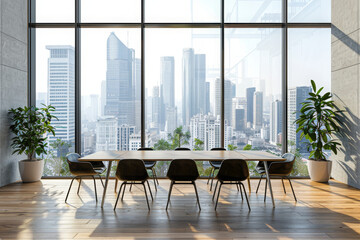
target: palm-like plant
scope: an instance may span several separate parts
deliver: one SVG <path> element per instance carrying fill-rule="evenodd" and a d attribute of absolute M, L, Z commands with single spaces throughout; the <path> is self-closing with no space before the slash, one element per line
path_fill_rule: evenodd
<path fill-rule="evenodd" d="M 331 100 L 332 94 L 329 92 L 321 94 L 323 87 L 317 90 L 315 82 L 311 79 L 311 83 L 313 92 L 309 92 L 309 97 L 302 104 L 299 118 L 295 122 L 298 126 L 297 132 L 301 132 L 300 139 L 304 138 L 308 140 L 308 151 L 311 150 L 309 158 L 316 160 L 326 160 L 327 155 L 324 150 L 330 150 L 337 154 L 338 148 L 341 144 L 335 140 L 331 139 L 331 135 L 339 130 L 338 124 L 342 124 L 339 120 L 339 113 L 342 111 L 334 110 L 334 101 Z"/>

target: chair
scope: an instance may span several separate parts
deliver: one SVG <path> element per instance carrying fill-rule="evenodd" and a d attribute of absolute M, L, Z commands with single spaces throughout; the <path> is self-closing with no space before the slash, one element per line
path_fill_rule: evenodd
<path fill-rule="evenodd" d="M 80 155 L 76 153 L 71 153 L 66 156 L 69 167 L 70 173 L 76 177 L 73 177 L 70 185 L 65 199 L 65 203 L 66 203 L 74 180 L 79 177 L 79 183 L 78 187 L 77 194 L 79 194 L 80 187 L 81 185 L 82 177 L 92 177 L 94 182 L 95 195 L 96 201 L 98 201 L 97 196 L 97 192 L 95 178 L 94 176 L 98 175 L 100 179 L 103 186 L 105 186 L 104 185 L 100 176 L 100 175 L 104 170 L 99 169 L 99 170 L 94 169 L 94 168 L 91 162 L 81 162 L 77 160 L 80 158 Z"/>
<path fill-rule="evenodd" d="M 151 170 L 152 171 L 152 175 L 154 182 L 155 189 L 157 192 L 157 184 L 159 184 L 155 169 L 154 168 L 155 164 L 156 166 L 156 161 L 144 161 L 145 167 L 147 170 Z M 145 148 L 139 148 L 138 151 L 150 151 L 154 150 L 152 148 L 148 148 L 144 147 Z M 116 192 L 118 182 L 117 178 L 116 180 L 115 185 L 115 190 Z M 131 191 L 132 187 L 132 185 L 131 183 L 129 191 Z"/>
<path fill-rule="evenodd" d="M 199 176 L 199 174 L 195 161 L 191 159 L 176 159 L 171 161 L 167 174 L 167 176 L 171 181 L 170 187 L 168 195 L 168 199 L 166 207 L 167 211 L 168 207 L 172 190 L 174 184 L 192 184 L 194 187 L 197 199 L 198 206 L 201 211 L 200 201 L 199 203 L 199 198 L 196 186 L 195 181 Z"/>
<path fill-rule="evenodd" d="M 191 151 L 191 149 L 184 147 L 178 147 L 174 150 L 177 151 Z"/>
<path fill-rule="evenodd" d="M 293 169 L 293 166 L 296 158 L 294 154 L 290 153 L 285 153 L 282 157 L 287 159 L 285 161 L 281 162 L 267 162 L 268 166 L 269 177 L 279 177 L 281 178 L 284 192 L 286 195 L 286 191 L 283 179 L 285 178 L 289 181 L 295 201 L 297 201 L 297 199 L 290 179 L 289 176 Z M 256 167 L 255 170 L 261 175 L 257 188 L 256 193 L 258 193 L 258 191 L 262 178 L 266 173 L 264 164 L 263 162 L 259 162 Z M 266 181 L 264 198 L 264 202 L 266 200 L 267 184 L 267 179 Z"/>
<path fill-rule="evenodd" d="M 242 181 L 246 180 L 249 176 L 249 170 L 246 161 L 245 161 L 241 159 L 228 159 L 223 161 L 216 177 L 218 181 L 217 181 L 213 195 L 213 201 L 215 196 L 218 184 L 220 181 L 215 207 L 215 211 L 217 208 L 218 202 L 221 190 L 222 185 L 227 184 L 239 184 L 241 190 L 241 186 L 243 188 L 247 203 L 250 212 L 251 209 L 250 206 L 244 185 L 241 181 Z M 242 194 L 242 190 L 241 193 L 242 198 L 243 198 Z"/>
<path fill-rule="evenodd" d="M 208 185 L 211 177 L 211 184 L 210 191 L 212 190 L 213 182 L 215 175 L 215 170 L 221 169 L 220 168 L 222 161 L 216 161 L 212 160 L 214 161 L 209 161 L 210 164 L 212 168 L 207 182 Z M 226 151 L 226 149 L 224 148 L 212 148 L 211 151 Z"/>
<path fill-rule="evenodd" d="M 152 193 L 150 187 L 149 182 L 147 181 L 149 177 L 143 160 L 139 159 L 124 159 L 119 161 L 116 172 L 116 177 L 118 180 L 122 180 L 123 182 L 120 186 L 120 187 L 115 204 L 114 209 L 115 211 L 123 185 L 124 187 L 121 199 L 122 201 L 124 196 L 126 185 L 129 181 L 132 184 L 142 184 L 144 189 L 146 199 L 148 208 L 150 211 L 150 207 L 147 194 L 145 183 L 146 182 L 148 186 L 151 198 L 153 199 Z"/>

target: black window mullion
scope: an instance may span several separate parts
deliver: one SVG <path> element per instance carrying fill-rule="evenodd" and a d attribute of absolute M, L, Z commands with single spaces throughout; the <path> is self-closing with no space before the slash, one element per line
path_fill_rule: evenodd
<path fill-rule="evenodd" d="M 81 34 L 79 25 L 80 21 L 80 16 L 81 0 L 75 0 L 75 151 L 79 154 L 81 154 L 81 68 L 81 55 L 80 57 L 81 51 Z"/>

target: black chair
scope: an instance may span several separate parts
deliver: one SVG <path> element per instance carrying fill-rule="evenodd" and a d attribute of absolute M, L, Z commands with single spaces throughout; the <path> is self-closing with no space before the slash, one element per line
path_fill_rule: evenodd
<path fill-rule="evenodd" d="M 103 186 L 104 186 L 100 175 L 105 170 L 101 169 L 95 170 L 91 162 L 81 162 L 77 160 L 80 158 L 80 155 L 76 153 L 71 153 L 66 156 L 69 167 L 70 173 L 76 177 L 73 177 L 66 196 L 65 201 L 66 203 L 74 180 L 78 178 L 79 178 L 79 183 L 77 193 L 78 195 L 79 193 L 82 180 L 82 177 L 92 177 L 94 182 L 95 195 L 96 201 L 98 201 L 97 196 L 97 192 L 95 178 L 94 176 L 98 175 L 100 179 Z"/>
<path fill-rule="evenodd" d="M 154 183 L 155 189 L 157 192 L 157 185 L 159 184 L 156 172 L 154 168 L 156 164 L 156 161 L 144 161 L 144 162 L 146 169 L 151 170 L 152 172 L 152 176 Z M 153 149 L 151 148 L 142 147 L 144 148 L 139 148 L 138 151 L 153 151 Z"/>
<path fill-rule="evenodd" d="M 290 179 L 289 176 L 293 169 L 293 166 L 295 162 L 295 155 L 291 153 L 285 153 L 282 157 L 287 159 L 285 161 L 281 162 L 267 162 L 268 166 L 269 177 L 279 177 L 281 178 L 284 192 L 286 195 L 286 191 L 283 179 L 285 178 L 289 181 L 295 201 L 297 201 L 297 199 Z M 257 188 L 256 192 L 257 194 L 262 179 L 265 174 L 266 174 L 265 167 L 263 162 L 259 162 L 256 167 L 255 170 L 261 175 Z M 266 200 L 267 184 L 267 179 L 266 181 L 264 198 L 264 202 Z"/>
<path fill-rule="evenodd" d="M 198 206 L 201 211 L 200 201 L 199 203 L 199 198 L 196 186 L 195 181 L 199 176 L 199 174 L 195 161 L 191 159 L 176 159 L 171 161 L 167 174 L 167 176 L 171 181 L 170 187 L 168 195 L 168 199 L 166 207 L 167 211 L 168 207 L 172 190 L 174 184 L 192 184 L 194 187 L 197 199 Z"/>
<path fill-rule="evenodd" d="M 215 207 L 215 211 L 217 208 L 218 202 L 221 190 L 222 185 L 225 184 L 239 184 L 240 188 L 242 187 L 245 195 L 249 210 L 250 211 L 251 210 L 250 206 L 244 185 L 243 185 L 242 181 L 246 180 L 249 176 L 249 170 L 246 161 L 245 161 L 241 159 L 228 159 L 223 161 L 216 177 L 218 181 L 217 181 L 213 195 L 213 201 L 215 196 L 218 184 L 220 181 Z M 242 194 L 242 190 L 241 193 L 242 198 L 243 198 Z"/>
<path fill-rule="evenodd" d="M 150 205 L 149 205 L 145 182 L 147 183 L 152 200 L 153 200 L 153 198 L 149 183 L 148 181 L 147 181 L 149 177 L 146 169 L 143 160 L 139 159 L 124 159 L 119 161 L 116 172 L 116 177 L 118 180 L 122 180 L 123 182 L 120 186 L 120 187 L 115 204 L 114 209 L 115 211 L 123 185 L 124 187 L 121 200 L 122 199 L 123 200 L 124 195 L 126 187 L 126 185 L 129 181 L 132 184 L 142 184 L 144 189 L 145 194 L 148 208 L 150 211 Z"/>
<path fill-rule="evenodd" d="M 220 168 L 222 161 L 216 161 L 212 160 L 214 161 L 209 161 L 210 164 L 212 168 L 207 182 L 208 185 L 211 178 L 211 184 L 210 191 L 212 190 L 213 182 L 213 181 L 215 177 L 215 171 L 220 169 Z M 226 151 L 226 149 L 224 148 L 218 147 L 220 148 L 212 148 L 211 151 Z"/>
<path fill-rule="evenodd" d="M 174 150 L 177 151 L 191 151 L 191 149 L 184 147 L 178 147 Z"/>

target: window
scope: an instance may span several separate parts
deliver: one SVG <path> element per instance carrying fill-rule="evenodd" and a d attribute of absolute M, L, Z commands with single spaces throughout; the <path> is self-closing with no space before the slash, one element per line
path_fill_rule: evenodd
<path fill-rule="evenodd" d="M 45 176 L 66 176 L 68 171 L 64 157 L 68 152 L 76 152 L 85 155 L 101 150 L 136 150 L 140 147 L 152 147 L 157 150 L 170 150 L 180 146 L 198 150 L 209 150 L 214 147 L 224 147 L 230 150 L 260 150 L 279 155 L 288 150 L 298 155 L 298 169 L 304 169 L 300 157 L 306 157 L 306 151 L 302 150 L 293 120 L 297 117 L 293 113 L 309 91 L 309 80 L 313 79 L 330 91 L 330 0 L 173 0 L 133 0 L 38 0 L 32 1 L 30 24 L 32 58 L 31 67 L 37 73 L 30 79 L 36 86 L 36 103 L 53 104 L 56 108 L 56 136 L 49 138 L 49 153 Z M 165 176 L 167 163 L 160 163 L 156 169 L 158 176 Z M 202 176 L 208 176 L 208 164 L 204 162 L 198 165 Z M 307 171 L 295 170 L 293 176 L 307 176 Z"/>

